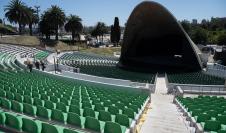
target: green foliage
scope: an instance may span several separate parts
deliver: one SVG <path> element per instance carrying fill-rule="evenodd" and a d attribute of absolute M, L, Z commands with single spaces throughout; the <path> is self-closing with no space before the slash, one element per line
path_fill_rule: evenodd
<path fill-rule="evenodd" d="M 29 23 L 29 18 L 30 12 L 27 10 L 28 8 L 22 1 L 18 0 L 12 0 L 11 2 L 10 0 L 9 6 L 8 4 L 5 8 L 5 13 L 6 11 L 5 15 L 11 23 L 18 23 L 19 25 L 19 33 L 23 32 L 22 31 L 22 26 L 24 26 Z"/>
<path fill-rule="evenodd" d="M 94 29 L 93 30 L 91 34 L 93 36 L 97 38 L 98 36 L 102 36 L 102 42 L 103 40 L 103 35 L 109 32 L 108 31 L 106 24 L 105 26 L 105 23 L 101 22 L 98 22 Z"/>
<path fill-rule="evenodd" d="M 221 45 L 226 45 L 226 34 L 224 34 L 226 33 L 222 34 L 218 36 L 218 41 L 217 39 L 218 43 L 216 44 L 223 46 Z"/>
<path fill-rule="evenodd" d="M 118 17 L 115 17 L 114 24 L 115 25 L 111 26 L 111 42 L 113 43 L 117 43 L 118 44 L 120 40 L 121 33 L 121 29 L 119 25 L 119 21 Z"/>
<path fill-rule="evenodd" d="M 40 26 L 40 32 L 41 30 L 42 34 L 45 34 L 47 39 L 48 39 L 51 33 L 54 32 L 56 36 L 55 39 L 58 40 L 58 31 L 59 27 L 63 26 L 65 21 L 66 21 L 66 17 L 64 12 L 60 7 L 56 6 L 53 6 L 50 8 L 46 11 L 45 11 L 39 24 Z"/>
<path fill-rule="evenodd" d="M 187 33 L 189 33 L 191 29 L 191 23 L 190 25 L 189 21 L 185 20 L 184 19 L 181 23 L 182 26 Z"/>
<path fill-rule="evenodd" d="M 64 27 L 66 28 L 64 29 L 68 32 L 72 32 L 72 40 L 74 41 L 75 36 L 77 36 L 77 37 L 80 41 L 80 33 L 81 33 L 83 28 L 82 23 L 81 24 L 82 19 L 75 15 L 70 15 L 68 18 L 68 22 L 66 23 Z"/>
<path fill-rule="evenodd" d="M 16 33 L 14 29 L 6 25 L 4 25 L 0 24 L 0 34 L 11 34 Z"/>
<path fill-rule="evenodd" d="M 4 23 L 3 22 L 1 18 L 0 20 L 0 24 Z"/>
<path fill-rule="evenodd" d="M 199 27 L 195 29 L 194 28 L 193 34 L 191 36 L 192 40 L 197 44 L 206 44 L 207 42 L 208 36 L 207 35 L 207 31 L 204 29 L 200 27 Z"/>

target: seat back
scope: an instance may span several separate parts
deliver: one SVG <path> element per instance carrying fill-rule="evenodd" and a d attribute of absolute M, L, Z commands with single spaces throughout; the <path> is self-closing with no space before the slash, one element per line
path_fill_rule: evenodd
<path fill-rule="evenodd" d="M 105 125 L 104 129 L 104 133 L 122 133 L 122 131 L 120 125 L 116 123 L 110 122 L 106 122 Z"/>
<path fill-rule="evenodd" d="M 117 114 L 115 120 L 115 122 L 119 123 L 121 125 L 128 127 L 130 126 L 129 117 L 126 115 L 121 114 Z"/>
<path fill-rule="evenodd" d="M 34 106 L 30 105 L 31 104 L 24 103 L 23 106 L 23 112 L 30 115 L 35 116 L 36 115 L 36 111 Z"/>
<path fill-rule="evenodd" d="M 84 118 L 85 117 L 89 116 L 95 118 L 95 111 L 90 108 L 85 108 L 83 114 Z"/>
<path fill-rule="evenodd" d="M 36 133 L 40 133 L 41 129 L 42 128 L 39 128 L 36 122 L 32 120 L 26 118 L 22 118 L 23 123 L 22 130 L 25 132 Z"/>
<path fill-rule="evenodd" d="M 22 122 L 21 118 L 17 117 L 16 116 L 9 113 L 5 113 L 6 119 L 5 123 L 6 125 L 19 131 L 21 131 L 22 127 Z"/>
<path fill-rule="evenodd" d="M 55 109 L 56 110 L 52 110 L 52 114 L 51 117 L 52 119 L 57 121 L 65 123 L 63 122 L 65 122 L 65 118 L 62 111 Z"/>
<path fill-rule="evenodd" d="M 92 117 L 87 116 L 85 122 L 85 128 L 86 128 L 99 132 L 101 131 L 100 126 L 100 122 L 96 119 Z"/>
<path fill-rule="evenodd" d="M 56 127 L 52 125 L 46 123 L 42 123 L 42 129 L 41 133 L 59 133 Z"/>
<path fill-rule="evenodd" d="M 219 121 L 215 121 L 209 120 L 205 122 L 204 129 L 206 131 L 216 131 L 220 130 L 221 126 L 220 122 Z"/>
<path fill-rule="evenodd" d="M 67 123 L 73 125 L 81 127 L 82 126 L 80 116 L 78 114 L 72 113 L 69 112 L 68 114 Z"/>
<path fill-rule="evenodd" d="M 99 114 L 98 119 L 102 121 L 111 121 L 111 114 L 109 112 L 103 111 L 99 111 Z"/>

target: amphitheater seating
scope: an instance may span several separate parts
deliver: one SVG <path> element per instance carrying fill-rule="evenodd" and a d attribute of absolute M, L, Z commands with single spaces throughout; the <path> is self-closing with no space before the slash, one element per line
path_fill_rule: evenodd
<path fill-rule="evenodd" d="M 188 112 L 189 116 L 194 118 L 197 123 L 200 123 L 204 130 L 205 131 L 210 132 L 208 131 L 217 132 L 226 132 L 226 100 L 224 97 L 210 96 L 199 96 L 194 98 L 188 97 L 184 98 L 180 97 L 177 97 L 177 100 L 184 109 Z"/>
<path fill-rule="evenodd" d="M 0 117 L 1 125 L 15 129 L 18 131 L 32 131 L 37 132 L 41 130 L 41 132 L 63 132 L 65 127 L 60 125 L 71 125 L 75 129 L 86 129 L 104 132 L 109 132 L 116 131 L 125 132 L 127 128 L 129 128 L 133 120 L 138 114 L 148 97 L 148 93 L 144 92 L 140 92 L 132 88 L 126 89 L 117 89 L 118 87 L 110 86 L 105 88 L 97 85 L 89 85 L 76 81 L 36 72 L 31 73 L 24 71 L 10 71 L 0 70 L 0 106 L 5 112 L 2 114 L 13 114 Z M 19 124 L 11 124 L 6 121 L 2 121 L 5 117 Z M 32 125 L 33 129 L 28 129 L 23 123 L 28 123 Z M 28 122 L 22 118 L 31 117 L 32 122 Z M 62 124 L 49 125 L 47 121 L 53 123 L 57 122 Z M 65 132 L 73 132 L 71 131 L 65 129 Z M 38 119 L 38 124 L 35 123 Z M 6 111 L 12 111 L 9 113 Z M 41 126 L 41 129 L 37 128 Z"/>
<path fill-rule="evenodd" d="M 128 71 L 122 70 L 116 67 L 116 65 L 118 62 L 118 58 L 114 57 L 102 56 L 94 54 L 90 54 L 78 52 L 73 52 L 75 53 L 67 53 L 63 54 L 60 58 L 60 63 L 66 65 L 79 68 L 81 73 L 103 77 L 120 79 L 129 80 L 133 81 L 133 82 L 154 83 L 155 78 L 155 74 L 150 74 L 134 72 L 130 72 Z"/>
<path fill-rule="evenodd" d="M 0 69 L 3 69 L 18 70 L 16 71 L 21 70 L 23 69 L 18 66 L 17 67 L 16 60 L 16 56 L 18 55 L 22 57 L 33 57 L 33 55 L 37 56 L 37 59 L 41 60 L 45 59 L 48 55 L 49 53 L 33 48 L 26 47 L 22 46 L 8 45 L 0 44 Z"/>
<path fill-rule="evenodd" d="M 205 74 L 202 72 L 192 72 L 190 73 L 174 73 L 176 74 L 171 73 L 167 74 L 168 80 L 169 83 L 184 84 L 194 84 L 211 85 L 224 85 L 224 81 L 225 82 L 223 78 L 218 77 Z"/>
<path fill-rule="evenodd" d="M 37 53 L 36 52 L 35 57 L 36 59 L 41 60 L 45 59 L 49 54 L 50 53 L 43 51 L 41 51 Z"/>

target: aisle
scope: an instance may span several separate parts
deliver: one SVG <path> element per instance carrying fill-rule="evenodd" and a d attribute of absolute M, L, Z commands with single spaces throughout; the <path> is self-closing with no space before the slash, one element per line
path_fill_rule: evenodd
<path fill-rule="evenodd" d="M 149 113 L 148 112 L 146 120 L 144 123 L 141 128 L 141 133 L 189 133 L 189 129 L 188 128 L 183 121 L 183 118 L 177 108 L 175 104 L 173 104 L 173 95 L 168 95 L 167 93 L 167 89 L 164 77 L 159 77 L 157 78 L 155 94 L 152 94 L 151 97 L 151 106 L 150 104 L 151 109 Z"/>

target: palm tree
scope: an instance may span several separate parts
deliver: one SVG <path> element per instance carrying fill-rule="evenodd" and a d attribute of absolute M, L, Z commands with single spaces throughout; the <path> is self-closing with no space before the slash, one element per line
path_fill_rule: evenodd
<path fill-rule="evenodd" d="M 52 25 L 55 32 L 56 37 L 55 38 L 57 41 L 58 39 L 58 31 L 59 27 L 63 26 L 66 19 L 65 13 L 64 12 L 60 7 L 56 6 L 52 6 L 51 8 L 47 10 L 47 19 L 50 25 Z"/>
<path fill-rule="evenodd" d="M 82 19 L 75 15 L 70 15 L 68 19 L 68 21 L 65 25 L 65 30 L 68 32 L 72 32 L 72 39 L 73 43 L 74 41 L 75 36 L 77 36 L 80 42 L 80 35 L 79 35 L 82 31 L 83 27 L 81 22 L 82 20 Z"/>
<path fill-rule="evenodd" d="M 13 0 L 9 3 L 10 4 L 6 6 L 4 10 L 6 13 L 5 12 L 5 17 L 9 19 L 8 20 L 12 23 L 16 23 L 17 24 L 18 22 L 19 28 L 19 32 L 21 35 L 22 29 L 22 27 L 27 23 L 29 18 L 28 16 L 28 12 L 27 7 L 22 1 L 18 0 Z"/>
<path fill-rule="evenodd" d="M 50 21 L 52 21 L 48 19 L 49 13 L 50 12 L 45 11 L 43 15 L 41 17 L 41 21 L 39 23 L 39 29 L 43 36 L 44 34 L 46 37 L 46 39 L 50 39 L 50 34 L 54 33 L 53 28 L 54 30 L 53 26 L 52 26 Z"/>
<path fill-rule="evenodd" d="M 35 10 L 34 9 L 30 7 L 31 8 L 27 8 L 28 12 L 29 17 L 28 15 L 29 19 L 28 24 L 29 28 L 29 32 L 32 37 L 33 30 L 32 32 L 32 26 L 33 24 L 37 24 L 39 20 L 38 17 L 38 15 L 37 15 Z"/>

